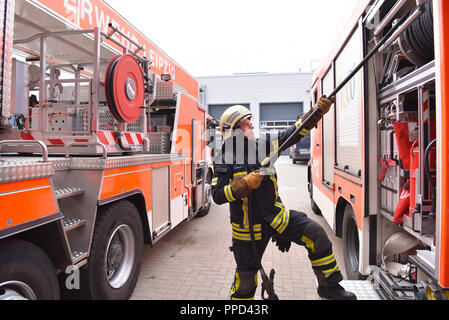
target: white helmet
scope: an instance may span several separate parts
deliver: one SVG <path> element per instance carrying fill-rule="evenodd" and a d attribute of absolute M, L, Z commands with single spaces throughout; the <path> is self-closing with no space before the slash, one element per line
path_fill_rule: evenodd
<path fill-rule="evenodd" d="M 223 136 L 223 140 L 225 140 L 231 136 L 236 125 L 240 120 L 251 119 L 253 115 L 247 108 L 241 105 L 234 105 L 226 110 L 223 114 L 220 119 L 220 130 Z"/>

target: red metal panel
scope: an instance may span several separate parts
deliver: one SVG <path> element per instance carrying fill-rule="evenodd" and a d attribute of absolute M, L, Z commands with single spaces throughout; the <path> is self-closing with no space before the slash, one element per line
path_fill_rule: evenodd
<path fill-rule="evenodd" d="M 146 210 L 150 212 L 152 203 L 151 199 L 152 177 L 151 171 L 152 165 L 146 164 L 147 165 L 142 165 L 118 168 L 105 170 L 104 175 L 101 192 L 98 200 L 103 200 L 108 198 L 120 196 L 122 194 L 133 191 L 140 190 L 145 199 Z"/>
<path fill-rule="evenodd" d="M 441 174 L 441 191 L 439 194 L 441 198 L 440 205 L 441 214 L 440 227 L 440 252 L 439 281 L 441 286 L 445 287 L 449 287 L 449 186 L 447 182 L 449 178 L 449 113 L 449 66 L 447 62 L 449 61 L 449 2 L 446 0 L 438 0 L 438 11 L 440 43 L 440 53 L 441 91 L 441 130 L 442 132 L 441 139 L 437 142 L 441 144 L 441 151 L 442 155 L 441 162 L 442 167 Z"/>
<path fill-rule="evenodd" d="M 4 184 L 0 184 L 0 230 L 21 225 L 25 223 L 57 213 L 58 209 L 56 202 L 53 196 L 52 189 L 49 178 L 40 178 L 42 179 L 29 180 Z"/>

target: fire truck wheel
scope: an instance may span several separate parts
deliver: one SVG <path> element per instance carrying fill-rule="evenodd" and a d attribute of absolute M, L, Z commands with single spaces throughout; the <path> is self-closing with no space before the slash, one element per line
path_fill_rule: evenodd
<path fill-rule="evenodd" d="M 309 180 L 308 184 L 308 188 L 311 204 L 311 208 L 313 213 L 320 216 L 322 215 L 322 213 L 315 201 L 313 199 L 313 189 L 312 184 Z"/>
<path fill-rule="evenodd" d="M 87 268 L 82 274 L 82 281 L 83 289 L 88 299 L 113 300 L 125 300 L 129 298 L 133 291 L 139 275 L 141 266 L 143 251 L 143 229 L 140 216 L 135 206 L 130 202 L 126 200 L 122 200 L 99 210 L 94 232 L 90 254 L 88 259 Z"/>
<path fill-rule="evenodd" d="M 211 186 L 212 180 L 212 176 L 210 172 L 207 175 L 205 186 L 204 185 L 206 197 L 206 202 L 203 208 L 198 212 L 197 217 L 202 217 L 206 216 L 209 212 L 211 207 L 212 199 Z"/>
<path fill-rule="evenodd" d="M 31 243 L 16 239 L 9 239 L 0 241 L 0 300 L 55 300 L 59 299 L 59 287 L 55 270 L 50 259 L 42 249 Z"/>
<path fill-rule="evenodd" d="M 344 211 L 343 226 L 343 247 L 345 267 L 348 280 L 361 280 L 362 276 L 359 271 L 359 238 L 358 234 L 357 221 L 354 213 L 352 207 L 347 203 Z"/>
<path fill-rule="evenodd" d="M 311 201 L 311 208 L 313 213 L 320 216 L 322 215 L 322 212 L 321 211 L 314 200 L 312 198 Z"/>

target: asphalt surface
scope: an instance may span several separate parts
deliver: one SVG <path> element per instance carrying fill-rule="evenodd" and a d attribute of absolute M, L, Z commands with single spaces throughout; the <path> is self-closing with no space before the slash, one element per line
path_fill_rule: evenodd
<path fill-rule="evenodd" d="M 229 217 L 228 205 L 220 206 L 213 204 L 208 215 L 202 218 L 196 218 L 190 221 L 183 222 L 152 247 L 146 246 L 144 250 L 143 264 L 138 282 L 131 298 L 133 300 L 229 300 L 228 293 L 234 278 L 235 264 L 233 256 L 229 249 L 231 245 L 231 229 Z M 275 290 L 281 300 L 317 300 L 315 277 L 308 259 L 306 249 L 293 243 L 289 253 L 281 253 L 277 248 L 274 243 L 270 243 L 264 255 L 262 263 L 267 274 L 273 267 L 276 271 L 275 282 Z M 287 209 L 294 209 L 303 212 L 323 226 L 332 241 L 336 258 L 341 270 L 345 276 L 343 257 L 342 240 L 334 236 L 333 232 L 322 217 L 312 213 L 307 188 L 307 163 L 292 164 L 290 157 L 281 157 L 276 164 L 280 195 Z M 259 274 L 259 287 L 254 298 L 261 301 L 260 290 L 261 279 Z"/>

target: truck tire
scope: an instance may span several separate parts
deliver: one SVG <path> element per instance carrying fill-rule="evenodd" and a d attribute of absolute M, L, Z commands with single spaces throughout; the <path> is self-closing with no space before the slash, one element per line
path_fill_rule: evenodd
<path fill-rule="evenodd" d="M 360 260 L 359 259 L 359 245 L 360 245 L 358 233 L 357 221 L 353 210 L 350 204 L 346 204 L 344 212 L 343 225 L 343 246 L 344 260 L 347 277 L 348 280 L 359 280 L 364 279 L 359 271 Z"/>
<path fill-rule="evenodd" d="M 140 271 L 143 253 L 143 230 L 141 218 L 136 207 L 130 202 L 126 200 L 122 200 L 99 210 L 93 236 L 91 248 L 87 263 L 87 267 L 81 274 L 81 289 L 87 299 L 104 300 L 124 300 L 129 299 L 135 287 Z"/>
<path fill-rule="evenodd" d="M 206 202 L 203 208 L 197 213 L 197 217 L 202 217 L 206 216 L 209 212 L 211 207 L 212 201 L 212 194 L 211 190 L 212 176 L 211 172 L 208 172 L 205 185 L 206 193 Z"/>
<path fill-rule="evenodd" d="M 319 216 L 322 216 L 322 212 L 321 211 L 314 200 L 312 198 L 311 201 L 311 208 L 313 213 Z"/>
<path fill-rule="evenodd" d="M 0 300 L 4 299 L 13 300 L 59 300 L 59 287 L 55 270 L 51 261 L 47 255 L 43 250 L 32 243 L 16 239 L 9 239 L 0 241 Z"/>
<path fill-rule="evenodd" d="M 311 203 L 311 208 L 313 213 L 319 216 L 322 216 L 322 212 L 321 211 L 314 200 L 313 199 L 313 189 L 312 184 L 309 180 L 308 185 L 308 190 Z"/>

